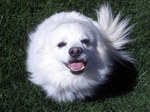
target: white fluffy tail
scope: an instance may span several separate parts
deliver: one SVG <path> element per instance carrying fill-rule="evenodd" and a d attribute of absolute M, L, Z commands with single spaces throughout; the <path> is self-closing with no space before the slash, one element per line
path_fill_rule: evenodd
<path fill-rule="evenodd" d="M 128 37 L 130 33 L 132 30 L 132 26 L 128 27 L 127 26 L 130 20 L 131 19 L 125 19 L 121 21 L 120 20 L 120 12 L 114 19 L 114 15 L 112 13 L 111 9 L 108 4 L 107 5 L 103 5 L 97 13 L 98 21 L 100 25 L 104 31 L 106 35 L 111 42 L 113 47 L 117 49 L 122 49 L 125 44 L 130 42 L 131 40 L 128 39 Z"/>

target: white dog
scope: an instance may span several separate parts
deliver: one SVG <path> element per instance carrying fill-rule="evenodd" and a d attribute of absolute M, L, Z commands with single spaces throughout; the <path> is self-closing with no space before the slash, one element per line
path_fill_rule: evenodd
<path fill-rule="evenodd" d="M 129 19 L 125 19 L 120 22 L 120 13 L 114 18 L 110 8 L 108 5 L 103 5 L 97 13 L 98 21 L 94 21 L 94 20 L 79 13 L 75 11 L 69 12 L 64 12 L 58 13 L 50 17 L 37 26 L 36 30 L 29 35 L 29 44 L 27 50 L 27 71 L 30 72 L 30 80 L 35 84 L 43 88 L 44 91 L 46 91 L 48 97 L 60 102 L 63 101 L 73 101 L 77 99 L 84 99 L 87 97 L 94 95 L 95 88 L 103 83 L 107 80 L 107 76 L 110 75 L 115 61 L 120 63 L 124 60 L 130 62 L 131 60 L 127 53 L 122 50 L 125 44 L 129 42 L 128 36 L 133 26 L 127 27 Z"/>

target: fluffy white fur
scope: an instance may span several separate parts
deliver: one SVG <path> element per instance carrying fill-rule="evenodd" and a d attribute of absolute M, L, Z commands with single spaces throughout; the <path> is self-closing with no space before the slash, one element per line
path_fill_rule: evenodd
<path fill-rule="evenodd" d="M 70 12 L 64 12 L 58 13 L 48 18 L 38 25 L 35 31 L 30 33 L 29 37 L 29 44 L 27 50 L 27 71 L 30 72 L 30 80 L 35 84 L 43 88 L 44 91 L 46 91 L 48 97 L 50 97 L 55 100 L 60 102 L 63 101 L 74 101 L 75 97 L 73 93 L 75 93 L 78 99 L 84 99 L 85 97 L 93 95 L 94 88 L 98 85 L 103 83 L 107 78 L 111 70 L 111 66 L 113 65 L 113 61 L 115 60 L 119 61 L 120 59 L 131 60 L 127 53 L 122 50 L 125 44 L 129 42 L 128 38 L 129 32 L 130 34 L 131 27 L 127 27 L 129 19 L 125 19 L 120 22 L 120 13 L 114 18 L 110 8 L 108 5 L 103 5 L 97 13 L 98 21 L 94 21 L 94 20 L 79 13 L 74 11 Z M 64 63 L 66 63 L 70 60 L 70 56 L 68 52 L 70 48 L 75 46 L 82 48 L 83 52 L 80 58 L 87 60 L 87 64 L 84 72 L 80 74 L 76 75 L 70 72 L 69 68 L 66 67 Z M 90 41 L 89 45 L 85 45 L 84 43 L 80 43 L 82 39 L 87 39 Z M 57 44 L 61 42 L 65 42 L 66 46 L 59 48 Z"/>

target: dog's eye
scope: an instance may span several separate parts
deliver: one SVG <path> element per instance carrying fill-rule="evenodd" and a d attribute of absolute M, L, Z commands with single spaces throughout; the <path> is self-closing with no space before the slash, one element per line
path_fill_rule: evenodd
<path fill-rule="evenodd" d="M 82 43 L 88 45 L 90 41 L 88 39 L 85 39 L 81 40 Z"/>
<path fill-rule="evenodd" d="M 66 46 L 66 43 L 64 42 L 60 42 L 57 46 L 61 48 L 62 47 Z"/>

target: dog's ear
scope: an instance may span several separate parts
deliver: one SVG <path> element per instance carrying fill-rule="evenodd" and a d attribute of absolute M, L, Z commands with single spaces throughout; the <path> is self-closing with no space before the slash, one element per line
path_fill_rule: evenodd
<path fill-rule="evenodd" d="M 29 47 L 32 47 L 32 52 L 36 52 L 36 53 L 39 53 L 41 51 L 41 49 L 43 49 L 45 43 L 44 43 L 44 39 L 40 37 L 39 38 L 40 34 L 39 34 L 40 32 L 32 32 L 29 34 L 28 47 L 27 49 L 29 49 Z M 32 44 L 30 44 L 32 42 Z M 35 43 L 33 44 L 33 43 Z M 34 42 L 33 42 L 34 41 Z M 31 48 L 30 49 L 31 49 Z"/>
<path fill-rule="evenodd" d="M 101 10 L 97 10 L 97 14 L 98 22 L 100 26 L 104 32 L 106 36 L 106 38 L 110 41 L 112 46 L 116 49 L 120 49 L 119 50 L 124 48 L 124 45 L 132 41 L 128 38 L 133 28 L 133 26 L 129 26 L 128 28 L 128 26 L 130 19 L 128 18 L 121 20 L 120 19 L 120 12 L 115 18 L 114 15 L 113 16 L 112 11 L 109 5 L 107 3 L 106 5 L 102 5 L 100 9 Z"/>

